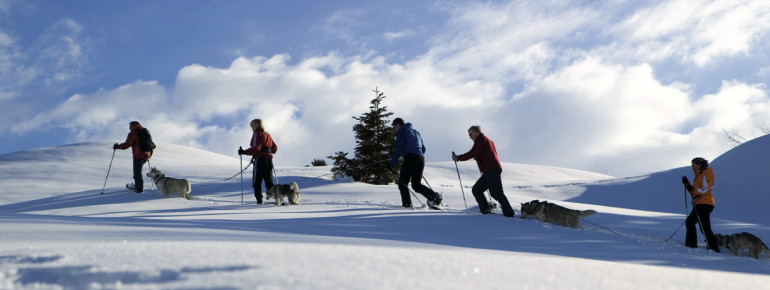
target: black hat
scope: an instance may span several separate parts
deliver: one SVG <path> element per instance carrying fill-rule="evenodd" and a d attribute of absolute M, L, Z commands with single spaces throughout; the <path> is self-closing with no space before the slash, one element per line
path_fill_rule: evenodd
<path fill-rule="evenodd" d="M 395 118 L 392 123 L 391 125 L 393 126 L 394 125 L 398 124 L 403 126 L 405 124 L 403 119 L 401 118 Z"/>
<path fill-rule="evenodd" d="M 697 164 L 701 166 L 701 170 L 704 170 L 709 167 L 708 162 L 707 160 L 701 157 L 696 157 L 690 162 Z"/>

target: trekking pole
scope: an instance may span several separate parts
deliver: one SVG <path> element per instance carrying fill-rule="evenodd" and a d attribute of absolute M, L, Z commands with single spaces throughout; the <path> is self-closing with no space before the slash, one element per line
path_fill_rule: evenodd
<path fill-rule="evenodd" d="M 113 149 L 113 152 L 111 160 L 109 166 L 108 170 L 104 183 L 103 188 L 100 194 L 104 194 L 104 189 L 106 188 L 106 184 L 111 168 L 111 166 L 113 162 L 116 150 L 117 149 Z"/>
<path fill-rule="evenodd" d="M 425 207 L 425 205 L 410 188 L 406 185 L 404 185 L 398 177 L 398 173 L 397 175 L 394 171 L 388 171 L 396 177 L 397 184 L 401 185 L 407 188 L 407 189 L 412 195 L 421 205 L 421 207 Z"/>
<path fill-rule="evenodd" d="M 497 208 L 497 203 L 493 201 L 489 189 L 485 190 L 485 191 L 488 201 L 488 203 L 490 207 L 490 209 L 494 209 Z M 479 172 L 480 174 L 480 178 L 483 178 L 483 174 L 480 170 Z"/>
<path fill-rule="evenodd" d="M 151 171 L 152 169 L 151 162 L 150 164 L 150 159 L 147 160 L 148 167 L 148 171 Z M 151 187 L 152 188 L 158 189 L 157 188 L 157 187 L 154 183 L 154 179 L 151 183 L 150 181 Z M 144 179 L 144 175 L 139 176 L 143 179 Z"/>
<path fill-rule="evenodd" d="M 685 211 L 684 213 L 686 217 L 688 214 L 687 196 L 687 189 L 688 188 L 684 187 L 684 197 Z"/>
<path fill-rule="evenodd" d="M 255 194 L 255 199 L 257 194 L 261 196 L 262 192 L 261 191 L 262 186 L 261 185 L 262 181 L 260 178 L 262 177 L 257 177 L 256 173 L 259 172 L 258 167 L 257 160 L 252 156 L 251 162 L 255 165 L 252 169 L 252 187 L 254 188 Z M 260 184 L 259 188 L 255 187 L 257 180 L 260 180 Z"/>
<path fill-rule="evenodd" d="M 456 168 L 457 173 L 460 184 L 463 197 L 463 202 L 464 200 L 466 214 L 468 213 L 468 209 L 463 187 L 459 171 L 459 167 L 458 166 L 457 161 L 454 161 Z M 453 150 L 453 155 L 456 155 L 454 151 Z"/>
<path fill-rule="evenodd" d="M 701 232 L 704 236 L 705 238 L 705 233 L 701 219 L 698 212 L 696 208 L 696 205 L 694 201 L 693 202 L 693 210 L 695 213 L 698 220 L 699 228 Z"/>
<path fill-rule="evenodd" d="M 275 181 L 275 185 L 278 185 L 279 183 L 277 175 L 275 169 L 274 165 L 273 168 L 273 176 Z"/>
<path fill-rule="evenodd" d="M 697 203 L 696 205 L 694 198 L 692 201 L 693 209 L 693 211 L 695 214 L 698 221 L 699 229 L 701 233 L 704 237 L 706 239 L 707 249 L 710 249 L 710 245 L 706 236 L 702 221 L 699 214 L 697 210 Z M 696 190 L 694 187 L 693 190 Z"/>
<path fill-rule="evenodd" d="M 685 218 L 687 217 L 688 214 L 687 209 L 688 211 L 687 200 L 687 190 L 685 186 L 684 188 L 684 198 L 685 210 L 684 214 Z M 685 223 L 686 221 L 686 219 L 679 225 L 679 227 L 663 242 L 668 242 L 681 228 Z"/>
<path fill-rule="evenodd" d="M 431 190 L 433 190 L 432 187 L 424 176 L 424 174 L 422 177 L 423 179 Z"/>
<path fill-rule="evenodd" d="M 242 174 L 244 170 L 242 163 L 243 163 L 243 158 L 241 154 L 239 154 L 240 158 L 240 166 L 241 172 L 240 170 L 241 188 L 241 193 L 242 205 L 244 205 L 244 191 L 243 182 L 243 178 Z M 239 149 L 242 150 L 242 146 L 240 146 Z"/>

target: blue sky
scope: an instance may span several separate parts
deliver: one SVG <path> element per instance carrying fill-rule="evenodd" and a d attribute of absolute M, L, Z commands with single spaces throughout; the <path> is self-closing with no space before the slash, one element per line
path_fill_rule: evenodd
<path fill-rule="evenodd" d="M 765 1 L 452 1 L 174 1 L 32 1 L 0 0 L 0 122 L 0 154 L 35 148 L 98 140 L 123 141 L 129 120 L 139 120 L 152 131 L 156 141 L 193 146 L 229 155 L 249 142 L 248 120 L 262 118 L 281 149 L 275 160 L 281 166 L 303 166 L 338 151 L 353 150 L 352 118 L 366 111 L 375 87 L 385 92 L 388 109 L 414 125 L 425 137 L 427 161 L 448 161 L 451 151 L 464 152 L 472 146 L 465 129 L 478 123 L 497 144 L 502 161 L 567 167 L 623 176 L 683 166 L 695 155 L 712 159 L 730 148 L 723 131 L 736 132 L 747 138 L 757 137 L 768 120 L 770 105 L 766 80 L 770 77 L 770 4 Z"/>

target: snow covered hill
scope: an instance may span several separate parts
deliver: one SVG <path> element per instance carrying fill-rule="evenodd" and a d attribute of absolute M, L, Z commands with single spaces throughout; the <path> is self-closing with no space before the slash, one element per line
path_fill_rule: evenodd
<path fill-rule="evenodd" d="M 434 189 L 443 192 L 448 210 L 402 209 L 396 185 L 378 186 L 332 180 L 328 167 L 281 167 L 280 154 L 276 154 L 278 182 L 298 181 L 303 193 L 300 206 L 256 205 L 249 186 L 250 174 L 244 174 L 245 184 L 240 184 L 240 158 L 172 144 L 160 144 L 151 164 L 172 177 L 190 179 L 196 200 L 163 197 L 147 182 L 143 195 L 124 190 L 124 184 L 131 181 L 131 152 L 118 150 L 110 168 L 111 142 L 93 142 L 0 155 L 0 289 L 51 288 L 79 289 L 100 288 L 165 289 L 170 288 L 308 289 L 388 289 L 427 288 L 432 289 L 509 288 L 662 288 L 725 289 L 766 287 L 770 281 L 770 258 L 757 260 L 683 247 L 684 229 L 677 230 L 684 218 L 685 202 L 680 179 L 682 175 L 692 176 L 688 166 L 643 176 L 618 178 L 578 170 L 521 164 L 504 164 L 503 181 L 507 195 L 518 215 L 515 219 L 477 214 L 470 188 L 480 175 L 473 161 L 459 163 L 463 186 L 461 190 L 454 162 L 428 163 L 424 174 Z M 712 215 L 714 231 L 724 233 L 747 231 L 769 241 L 768 215 L 762 206 L 769 201 L 764 189 L 770 138 L 763 137 L 738 146 L 712 162 L 717 178 L 715 192 L 718 207 Z M 518 218 L 519 203 L 544 198 L 575 209 L 595 209 L 600 213 L 584 219 L 581 229 L 569 229 Z M 100 194 L 109 168 L 105 194 Z"/>
<path fill-rule="evenodd" d="M 764 183 L 770 175 L 770 136 L 765 136 L 747 142 L 727 152 L 710 162 L 715 174 L 715 183 L 713 191 L 715 196 L 716 207 L 711 216 L 718 218 L 732 220 L 738 223 L 750 222 L 756 227 L 766 227 L 770 218 L 770 212 L 765 207 L 770 199 L 770 191 Z M 686 176 L 692 181 L 693 173 L 688 163 L 683 167 L 641 176 L 620 179 L 607 183 L 595 183 L 586 186 L 586 190 L 582 195 L 569 200 L 576 202 L 650 211 L 672 213 L 684 213 L 685 201 L 685 194 L 681 181 L 681 176 Z M 693 155 L 686 159 L 689 160 L 697 156 Z"/>

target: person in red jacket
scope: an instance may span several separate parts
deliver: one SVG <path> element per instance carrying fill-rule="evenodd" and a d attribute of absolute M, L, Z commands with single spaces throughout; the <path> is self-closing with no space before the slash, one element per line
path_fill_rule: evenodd
<path fill-rule="evenodd" d="M 497 154 L 494 142 L 484 135 L 481 131 L 480 126 L 471 126 L 468 131 L 470 139 L 474 141 L 474 145 L 470 151 L 464 154 L 458 156 L 453 151 L 452 156 L 453 161 L 465 161 L 474 158 L 482 175 L 472 188 L 472 192 L 479 206 L 480 210 L 483 214 L 487 214 L 491 213 L 490 206 L 483 192 L 489 189 L 491 197 L 499 202 L 504 216 L 509 217 L 514 217 L 514 211 L 511 206 L 504 193 L 501 179 L 502 167 Z"/>
<path fill-rule="evenodd" d="M 687 191 L 690 193 L 694 207 L 692 211 L 686 219 L 686 235 L 685 246 L 693 248 L 697 248 L 697 232 L 695 226 L 697 222 L 700 226 L 702 232 L 707 240 L 708 248 L 716 252 L 720 252 L 719 246 L 711 228 L 710 219 L 710 215 L 715 207 L 715 201 L 712 193 L 712 189 L 714 185 L 714 175 L 712 167 L 709 167 L 707 159 L 696 157 L 691 161 L 691 165 L 694 175 L 694 180 L 692 186 L 686 176 L 682 176 L 682 181 Z"/>
<path fill-rule="evenodd" d="M 148 151 L 142 151 L 139 146 L 140 140 L 138 134 L 138 130 L 145 130 L 138 121 L 131 121 L 129 125 L 130 130 L 124 143 L 120 144 L 116 143 L 112 146 L 114 150 L 119 149 L 124 150 L 132 147 L 133 163 L 133 171 L 134 185 L 133 189 L 138 193 L 143 193 L 143 184 L 142 167 L 151 157 L 156 146 L 153 142 L 152 145 L 152 150 Z"/>
<path fill-rule="evenodd" d="M 238 155 L 248 155 L 252 156 L 252 160 L 255 164 L 253 171 L 253 183 L 254 193 L 258 204 L 263 204 L 262 193 L 262 182 L 264 179 L 265 185 L 265 189 L 267 190 L 274 186 L 273 179 L 273 155 L 277 152 L 278 148 L 276 144 L 269 133 L 265 132 L 264 126 L 261 119 L 255 119 L 250 122 L 253 133 L 250 144 L 250 148 L 244 150 L 239 148 Z"/>

